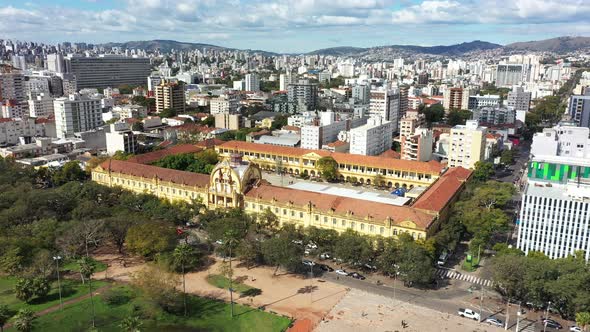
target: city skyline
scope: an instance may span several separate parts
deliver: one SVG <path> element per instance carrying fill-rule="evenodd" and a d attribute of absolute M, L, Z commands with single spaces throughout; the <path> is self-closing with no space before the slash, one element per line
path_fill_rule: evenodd
<path fill-rule="evenodd" d="M 566 3 L 550 0 L 541 2 L 526 0 L 512 1 L 410 1 L 394 2 L 385 0 L 301 1 L 294 3 L 278 0 L 270 2 L 252 1 L 159 0 L 137 1 L 90 0 L 73 3 L 64 0 L 54 1 L 19 2 L 7 0 L 0 7 L 0 15 L 4 18 L 0 24 L 0 35 L 4 38 L 50 43 L 56 43 L 65 41 L 99 43 L 137 40 L 166 39 L 205 43 L 240 49 L 258 49 L 282 53 L 310 52 L 317 49 L 341 46 L 366 47 L 397 44 L 432 46 L 458 44 L 476 39 L 505 45 L 512 42 L 544 39 L 567 35 L 590 36 L 590 4 L 580 1 Z"/>

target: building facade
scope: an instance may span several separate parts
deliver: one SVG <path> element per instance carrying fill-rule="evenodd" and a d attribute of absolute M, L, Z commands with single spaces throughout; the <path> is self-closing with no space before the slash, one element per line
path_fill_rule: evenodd
<path fill-rule="evenodd" d="M 72 137 L 74 133 L 91 130 L 99 127 L 103 124 L 101 103 L 100 99 L 93 98 L 83 95 L 74 94 L 67 97 L 58 98 L 54 100 L 54 110 L 56 126 L 56 131 L 57 137 L 61 138 Z"/>
<path fill-rule="evenodd" d="M 369 114 L 372 116 L 380 116 L 385 121 L 390 121 L 393 125 L 393 132 L 398 132 L 399 128 L 400 110 L 401 104 L 400 97 L 400 93 L 398 89 L 375 89 L 370 91 L 370 97 Z"/>
<path fill-rule="evenodd" d="M 392 148 L 391 147 L 393 142 L 393 123 L 390 121 L 385 121 L 379 116 L 375 116 L 368 119 L 367 124 L 350 130 L 349 135 L 350 153 L 355 154 L 373 156 L 378 155 Z"/>
<path fill-rule="evenodd" d="M 476 162 L 485 160 L 485 141 L 487 132 L 487 128 L 479 126 L 478 120 L 468 120 L 465 125 L 457 125 L 451 129 L 449 140 L 448 163 L 449 167 L 463 167 L 469 169 L 475 168 L 475 164 Z"/>
<path fill-rule="evenodd" d="M 586 262 L 590 257 L 590 191 L 590 141 L 588 137 L 590 130 L 586 128 L 559 125 L 553 128 L 547 128 L 534 136 L 531 151 L 531 162 L 529 163 L 526 182 L 522 197 L 522 201 L 518 223 L 518 238 L 517 247 L 525 252 L 539 251 L 551 258 L 563 258 L 582 251 Z"/>
<path fill-rule="evenodd" d="M 66 71 L 74 76 L 76 80 L 78 89 L 91 88 L 105 88 L 110 86 L 133 85 L 145 85 L 146 77 L 150 76 L 151 70 L 150 58 L 130 57 L 115 55 L 101 55 L 97 57 L 86 57 L 74 55 L 70 56 L 65 59 Z"/>
<path fill-rule="evenodd" d="M 29 115 L 32 117 L 48 117 L 54 115 L 54 109 L 53 98 L 47 94 L 43 93 L 31 97 L 28 101 L 29 109 Z"/>
<path fill-rule="evenodd" d="M 159 113 L 167 109 L 172 109 L 176 110 L 179 114 L 184 113 L 186 109 L 185 92 L 185 83 L 181 81 L 174 82 L 162 81 L 159 85 L 155 87 L 155 91 L 156 111 Z"/>

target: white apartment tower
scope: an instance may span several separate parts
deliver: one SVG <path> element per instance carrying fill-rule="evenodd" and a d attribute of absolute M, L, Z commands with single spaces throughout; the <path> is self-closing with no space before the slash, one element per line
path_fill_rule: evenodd
<path fill-rule="evenodd" d="M 377 115 L 368 119 L 367 124 L 350 130 L 350 153 L 353 154 L 367 155 L 372 156 L 381 154 L 387 150 L 391 149 L 393 132 L 393 123 L 390 121 L 385 121 L 381 116 Z"/>
<path fill-rule="evenodd" d="M 398 89 L 377 89 L 375 90 L 371 90 L 370 97 L 369 114 L 372 116 L 380 116 L 383 120 L 392 122 L 392 128 L 393 132 L 398 132 L 398 127 L 400 107 L 400 93 Z"/>
<path fill-rule="evenodd" d="M 518 236 L 517 247 L 525 252 L 539 251 L 551 258 L 563 258 L 582 251 L 586 262 L 590 257 L 590 188 L 590 151 L 589 128 L 560 125 L 553 128 L 544 129 L 542 133 L 535 133 L 531 151 L 531 162 L 529 163 L 518 222 Z"/>
<path fill-rule="evenodd" d="M 103 124 L 101 103 L 100 99 L 91 98 L 85 95 L 72 94 L 67 97 L 58 98 L 54 100 L 54 108 L 57 137 L 61 138 L 72 137 L 77 132 L 81 132 L 91 130 L 101 126 Z"/>
<path fill-rule="evenodd" d="M 260 91 L 260 83 L 258 75 L 253 73 L 250 73 L 245 75 L 244 82 L 244 87 L 245 91 Z"/>

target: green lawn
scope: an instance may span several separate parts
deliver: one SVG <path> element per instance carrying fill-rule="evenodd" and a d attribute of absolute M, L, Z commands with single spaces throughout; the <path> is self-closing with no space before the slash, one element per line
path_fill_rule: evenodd
<path fill-rule="evenodd" d="M 71 260 L 60 266 L 60 271 L 65 272 L 79 272 L 79 265 L 77 261 L 75 260 Z M 104 263 L 93 259 L 95 266 L 95 272 L 102 272 L 106 270 L 108 266 Z"/>
<path fill-rule="evenodd" d="M 34 311 L 40 311 L 59 304 L 59 291 L 57 281 L 53 282 L 51 291 L 45 298 L 39 299 L 34 298 L 28 303 L 26 303 L 17 299 L 14 294 L 14 286 L 16 282 L 16 279 L 11 277 L 2 277 L 0 280 L 0 304 L 4 304 L 9 306 L 9 308 L 16 311 L 21 308 L 28 308 Z M 88 293 L 88 286 L 81 283 L 81 282 L 73 280 L 61 279 L 62 291 L 63 302 L 73 299 Z M 105 281 L 93 281 L 92 284 L 94 290 L 107 284 Z"/>
<path fill-rule="evenodd" d="M 98 331 L 122 331 L 119 327 L 121 320 L 132 315 L 134 311 L 142 318 L 143 324 L 140 331 L 254 331 L 258 332 L 283 331 L 287 329 L 290 323 L 290 319 L 240 305 L 234 305 L 235 318 L 230 319 L 230 304 L 214 300 L 190 296 L 189 300 L 190 308 L 188 317 L 172 315 L 164 312 L 154 305 L 138 297 L 125 304 L 112 306 L 106 303 L 99 296 L 94 298 L 94 303 L 97 317 L 96 326 Z M 62 311 L 54 312 L 37 318 L 35 331 L 88 331 L 91 323 L 91 306 L 89 298 L 75 304 L 68 306 Z M 127 286 L 117 286 L 126 288 L 132 292 Z M 6 331 L 14 331 L 13 328 Z"/>
<path fill-rule="evenodd" d="M 218 287 L 218 288 L 227 289 L 229 288 L 229 279 L 221 275 L 214 274 L 207 277 L 207 282 L 212 285 Z M 234 281 L 233 280 L 232 284 L 232 288 L 233 288 L 235 292 L 243 293 L 248 291 L 249 290 L 255 288 L 241 283 Z"/>

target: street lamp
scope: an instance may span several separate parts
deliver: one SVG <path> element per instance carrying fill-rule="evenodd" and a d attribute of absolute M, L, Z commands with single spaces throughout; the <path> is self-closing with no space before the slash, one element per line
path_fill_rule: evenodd
<path fill-rule="evenodd" d="M 543 332 L 547 331 L 546 330 L 547 325 L 547 321 L 549 313 L 551 302 L 552 301 L 548 301 L 548 304 L 545 316 L 545 321 L 543 325 L 544 325 Z"/>
<path fill-rule="evenodd" d="M 517 313 L 516 331 L 517 332 L 519 332 L 519 329 L 520 317 L 522 313 L 521 310 L 521 302 L 519 302 L 519 305 Z"/>
<path fill-rule="evenodd" d="M 61 256 L 57 255 L 58 256 L 53 256 L 53 259 L 56 263 L 57 279 L 58 283 L 59 295 L 60 305 L 60 309 L 63 310 L 63 305 L 62 296 L 60 279 L 59 266 L 59 262 L 62 258 Z"/>

